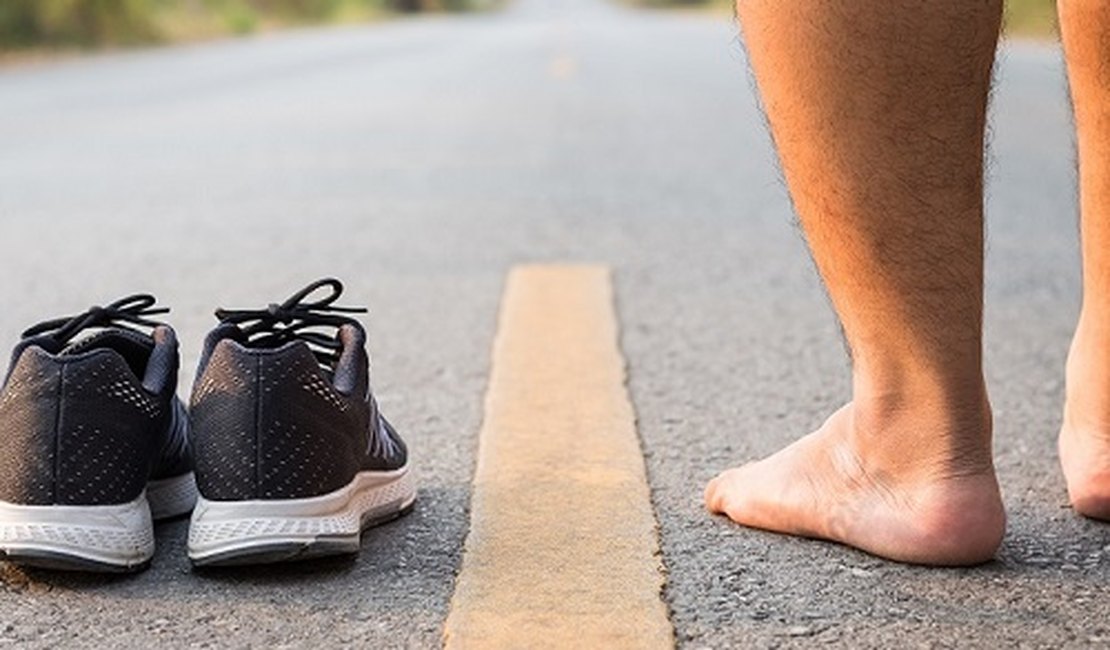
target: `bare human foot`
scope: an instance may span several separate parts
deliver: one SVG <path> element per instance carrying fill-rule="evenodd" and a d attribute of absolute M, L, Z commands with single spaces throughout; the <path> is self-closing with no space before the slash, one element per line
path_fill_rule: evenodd
<path fill-rule="evenodd" d="M 709 484 L 705 493 L 706 505 L 713 513 L 722 513 L 741 525 L 794 535 L 836 541 L 888 559 L 915 564 L 954 566 L 975 565 L 993 558 L 1005 530 L 1005 515 L 988 449 L 986 460 L 968 462 L 958 449 L 948 450 L 952 457 L 925 451 L 911 444 L 869 446 L 851 404 L 838 410 L 816 431 L 766 459 L 724 472 Z M 900 432 L 893 429 L 881 432 L 890 441 L 897 439 Z M 899 451 L 902 458 L 884 452 Z"/>
<path fill-rule="evenodd" d="M 1059 452 L 1071 502 L 1079 514 L 1110 521 L 1110 217 L 1110 79 L 1107 75 L 1106 61 L 1110 60 L 1110 3 L 1081 0 L 1059 0 L 1057 4 L 1061 39 L 1064 46 L 1076 133 L 1082 242 L 1083 288 L 1082 310 L 1067 364 L 1067 393 L 1063 424 L 1059 438 Z"/>
<path fill-rule="evenodd" d="M 1088 517 L 1110 521 L 1110 375 L 1107 371 L 1106 354 L 1110 349 L 1096 332 L 1099 328 L 1081 322 L 1069 353 L 1067 369 L 1067 399 L 1064 411 L 1064 419 L 1058 441 L 1059 456 L 1067 485 L 1070 501 L 1077 512 Z"/>
<path fill-rule="evenodd" d="M 1000 542 L 1006 522 L 991 459 L 990 416 L 982 373 L 983 224 L 983 146 L 989 88 L 1003 5 L 1001 0 L 955 3 L 884 0 L 832 3 L 821 0 L 738 0 L 736 7 L 748 55 L 798 217 L 852 354 L 853 402 L 833 415 L 819 430 L 770 458 L 722 474 L 707 489 L 707 505 L 740 523 L 786 533 L 834 540 L 892 559 L 925 564 L 964 565 L 990 560 Z"/>

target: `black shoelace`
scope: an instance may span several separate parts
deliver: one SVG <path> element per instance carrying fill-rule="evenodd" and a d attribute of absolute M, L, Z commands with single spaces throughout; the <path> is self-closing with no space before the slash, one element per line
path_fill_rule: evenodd
<path fill-rule="evenodd" d="M 23 338 L 46 336 L 61 345 L 65 344 L 85 329 L 115 327 L 126 330 L 139 331 L 135 326 L 154 328 L 164 324 L 148 317 L 169 313 L 169 308 L 156 307 L 156 298 L 148 294 L 137 294 L 120 299 L 106 306 L 94 306 L 85 312 L 77 315 L 63 317 L 42 322 L 24 331 Z"/>
<path fill-rule="evenodd" d="M 343 347 L 333 331 L 327 333 L 316 331 L 316 327 L 337 328 L 347 324 L 358 325 L 356 319 L 340 314 L 367 313 L 367 309 L 363 307 L 342 307 L 334 304 L 343 292 L 343 284 L 336 278 L 325 278 L 312 283 L 280 304 L 271 304 L 267 309 L 253 310 L 240 310 L 218 309 L 215 316 L 222 322 L 237 325 L 245 335 L 250 344 L 261 347 L 277 347 L 295 339 L 306 342 L 320 364 L 332 370 L 338 362 Z M 330 289 L 330 293 L 317 300 L 309 301 L 309 296 L 324 288 Z"/>

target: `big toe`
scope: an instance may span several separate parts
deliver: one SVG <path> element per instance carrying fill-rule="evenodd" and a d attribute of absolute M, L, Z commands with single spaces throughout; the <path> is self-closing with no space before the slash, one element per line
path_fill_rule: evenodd
<path fill-rule="evenodd" d="M 723 473 L 709 481 L 704 490 L 703 497 L 706 508 L 712 513 L 716 514 L 722 512 L 722 494 L 721 483 L 724 477 Z"/>
<path fill-rule="evenodd" d="M 734 518 L 745 490 L 746 477 L 750 466 L 746 466 L 727 470 L 721 473 L 708 484 L 705 491 L 705 503 L 708 510 L 716 514 L 726 514 Z"/>

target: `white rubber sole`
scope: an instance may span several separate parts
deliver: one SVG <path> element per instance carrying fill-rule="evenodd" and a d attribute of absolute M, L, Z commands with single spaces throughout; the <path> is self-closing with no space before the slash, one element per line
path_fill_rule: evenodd
<path fill-rule="evenodd" d="M 194 474 L 191 472 L 185 475 L 152 481 L 147 484 L 146 493 L 153 521 L 180 516 L 188 513 L 193 510 L 198 498 L 198 494 Z"/>
<path fill-rule="evenodd" d="M 33 506 L 0 502 L 0 558 L 27 565 L 66 570 L 125 572 L 144 568 L 152 557 L 155 549 L 152 519 L 183 515 L 191 509 L 196 499 L 194 474 L 190 473 L 149 483 L 147 489 L 135 500 L 126 504 L 97 506 Z"/>
<path fill-rule="evenodd" d="M 395 471 L 361 472 L 347 485 L 331 493 L 311 498 L 275 500 L 211 501 L 200 496 L 193 514 L 188 539 L 188 555 L 195 566 L 234 565 L 267 563 L 338 554 L 351 554 L 359 552 L 362 529 L 399 517 L 409 511 L 416 498 L 415 486 L 406 467 Z"/>

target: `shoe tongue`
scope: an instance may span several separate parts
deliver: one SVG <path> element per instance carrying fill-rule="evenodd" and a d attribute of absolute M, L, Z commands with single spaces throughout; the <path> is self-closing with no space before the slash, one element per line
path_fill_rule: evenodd
<path fill-rule="evenodd" d="M 330 378 L 338 391 L 347 395 L 354 395 L 366 391 L 365 387 L 368 381 L 367 375 L 368 371 L 367 362 L 360 362 L 365 356 L 366 334 L 362 329 L 351 325 L 342 325 L 337 334 L 337 338 L 343 346 L 342 351 Z"/>
<path fill-rule="evenodd" d="M 107 328 L 70 344 L 59 353 L 59 357 L 74 356 L 91 351 L 102 349 L 112 350 L 122 356 L 134 375 L 141 380 L 144 376 L 155 345 L 153 338 L 142 333 L 130 330 L 115 328 Z"/>
<path fill-rule="evenodd" d="M 96 349 L 111 349 L 117 351 L 126 358 L 136 356 L 144 358 L 149 356 L 155 345 L 154 340 L 149 336 L 139 332 L 115 328 L 107 328 L 71 343 L 61 350 L 58 356 L 68 356 L 77 355 Z"/>

